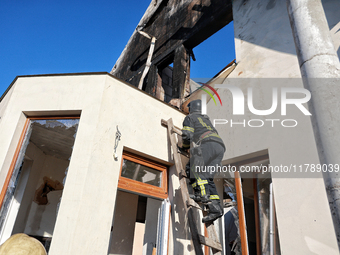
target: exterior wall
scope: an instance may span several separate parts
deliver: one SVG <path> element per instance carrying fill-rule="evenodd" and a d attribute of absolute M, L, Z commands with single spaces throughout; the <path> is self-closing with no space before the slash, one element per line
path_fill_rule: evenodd
<path fill-rule="evenodd" d="M 80 120 L 71 160 L 55 227 L 51 246 L 49 254 L 107 254 L 110 238 L 110 233 L 114 211 L 118 180 L 123 150 L 125 148 L 143 153 L 152 159 L 156 159 L 163 162 L 172 162 L 171 153 L 167 135 L 167 129 L 161 125 L 161 118 L 167 119 L 172 118 L 176 126 L 181 126 L 184 115 L 175 109 L 135 89 L 106 74 L 92 75 L 51 76 L 18 78 L 15 84 L 15 88 L 10 96 L 10 101 L 0 124 L 0 164 L 1 168 L 0 177 L 0 185 L 3 185 L 21 133 L 25 119 L 23 112 L 30 116 L 47 115 L 60 115 L 81 113 Z M 118 161 L 114 160 L 113 156 L 115 140 L 116 127 L 117 125 L 122 135 L 117 151 Z M 191 237 L 186 233 L 183 243 Z M 177 232 L 174 230 L 174 239 L 177 240 Z M 178 190 L 178 185 L 173 188 Z M 174 244 L 170 243 L 169 248 Z"/>
<path fill-rule="evenodd" d="M 335 49 L 336 50 L 339 57 L 340 57 L 340 30 L 339 32 L 340 26 L 340 20 L 339 13 L 338 11 L 340 7 L 340 3 L 339 1 L 329 0 L 323 0 L 322 3 L 325 13 L 329 27 Z"/>
<path fill-rule="evenodd" d="M 7 92 L 7 96 L 1 100 L 0 105 L 0 124 L 3 116 L 4 116 L 10 97 L 11 98 L 10 94 L 11 96 L 13 89 L 13 87 Z"/>
<path fill-rule="evenodd" d="M 233 11 L 237 65 L 225 83 L 237 86 L 247 95 L 247 88 L 252 87 L 254 92 L 254 104 L 256 109 L 269 109 L 272 104 L 272 88 L 291 87 L 303 88 L 302 80 L 294 79 L 289 80 L 267 78 L 300 78 L 300 72 L 293 39 L 288 17 L 285 1 L 238 1 L 233 1 Z M 265 150 L 269 152 L 270 164 L 276 166 L 284 166 L 319 163 L 316 145 L 310 118 L 304 115 L 295 107 L 288 108 L 288 116 L 281 116 L 279 110 L 269 116 L 258 116 L 251 113 L 246 109 L 244 116 L 232 115 L 232 98 L 230 92 L 226 89 L 219 89 L 218 92 L 222 99 L 223 107 L 217 107 L 211 100 L 208 104 L 208 113 L 211 119 L 229 119 L 228 125 L 220 125 L 216 126 L 227 146 L 227 151 L 225 155 L 225 163 L 246 159 L 250 154 Z M 339 254 L 323 179 L 321 174 L 315 174 L 312 179 L 302 175 L 290 175 L 272 174 L 281 249 L 282 254 L 324 254 L 325 249 L 331 254 Z M 298 126 L 294 128 L 285 128 L 280 125 L 273 128 L 268 124 L 260 128 L 243 127 L 239 125 L 230 126 L 230 119 L 236 122 L 253 119 L 264 119 L 298 119 Z M 330 16 L 333 12 L 327 12 Z M 248 78 L 246 79 L 237 79 L 233 78 Z"/>
<path fill-rule="evenodd" d="M 293 38 L 285 1 L 239 1 L 233 1 L 234 35 L 235 33 L 235 46 L 237 67 L 230 76 L 242 78 L 269 78 L 271 77 L 275 78 L 300 77 L 300 71 L 295 49 L 294 39 Z"/>
<path fill-rule="evenodd" d="M 296 51 L 291 29 L 285 1 L 275 1 L 271 0 L 261 1 L 244 1 L 238 0 L 233 2 L 233 12 L 236 54 L 236 61 L 238 65 L 236 69 L 230 77 L 251 78 L 297 78 L 301 77 L 298 61 L 296 55 Z M 340 7 L 339 1 L 333 0 L 322 1 L 324 9 L 329 25 L 335 48 L 340 56 L 340 20 L 338 11 Z"/>
<path fill-rule="evenodd" d="M 95 133 L 95 130 L 100 108 L 99 104 L 103 91 L 106 75 L 101 76 L 41 77 L 18 78 L 16 82 L 16 87 L 11 96 L 10 104 L 7 107 L 6 113 L 0 125 L 1 133 L 1 142 L 0 161 L 2 165 L 0 176 L 1 187 L 10 165 L 9 164 L 12 159 L 15 148 L 18 142 L 18 137 L 22 130 L 22 126 L 25 119 L 22 115 L 22 111 L 32 111 L 35 115 L 66 114 L 68 110 L 83 110 L 77 135 L 77 141 L 74 146 L 73 155 L 74 163 L 70 165 L 70 170 L 66 184 L 67 187 L 67 182 L 73 183 L 65 191 L 63 204 L 67 207 L 69 202 L 71 205 L 72 213 L 68 214 L 67 218 L 69 221 L 67 225 L 67 230 L 62 228 L 61 233 L 67 237 L 68 242 L 64 242 L 63 245 L 52 245 L 50 253 L 54 253 L 53 249 L 64 248 L 67 252 L 55 252 L 61 254 L 72 254 L 67 251 L 73 239 L 72 236 L 76 236 L 75 230 L 78 220 L 79 205 L 82 200 L 81 194 L 83 189 L 84 180 L 88 166 L 90 161 L 93 137 L 90 135 Z M 54 234 L 56 238 L 53 242 L 58 240 L 58 222 L 57 220 Z M 59 215 L 63 214 L 62 204 L 59 210 Z"/>

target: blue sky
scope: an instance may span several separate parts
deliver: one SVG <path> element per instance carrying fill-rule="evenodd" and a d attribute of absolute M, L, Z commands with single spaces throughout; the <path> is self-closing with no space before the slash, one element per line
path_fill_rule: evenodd
<path fill-rule="evenodd" d="M 137 25 L 148 6 L 150 1 L 123 0 L 119 1 L 100 0 L 94 1 L 82 0 L 60 0 L 56 1 L 48 0 L 0 0 L 0 94 L 1 96 L 17 75 L 64 73 L 110 71 Z M 197 61 L 192 63 L 191 77 L 210 78 L 235 58 L 233 34 L 233 27 L 232 23 L 198 46 L 194 50 Z"/>

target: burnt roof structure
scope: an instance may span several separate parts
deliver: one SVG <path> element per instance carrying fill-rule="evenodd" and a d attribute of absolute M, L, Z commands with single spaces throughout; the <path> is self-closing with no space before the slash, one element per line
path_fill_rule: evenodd
<path fill-rule="evenodd" d="M 183 100 L 190 92 L 190 57 L 195 60 L 192 49 L 232 21 L 232 9 L 231 0 L 185 0 L 181 1 L 177 0 L 153 0 L 149 6 L 113 68 L 111 72 L 114 76 L 142 89 L 152 95 L 175 106 L 179 107 Z M 154 38 L 155 42 L 153 46 L 150 39 Z M 166 68 L 170 69 L 170 75 L 169 70 L 165 71 Z M 147 63 L 149 55 L 149 65 Z M 173 63 L 173 67 L 168 66 Z M 146 77 L 142 73 L 147 73 Z"/>

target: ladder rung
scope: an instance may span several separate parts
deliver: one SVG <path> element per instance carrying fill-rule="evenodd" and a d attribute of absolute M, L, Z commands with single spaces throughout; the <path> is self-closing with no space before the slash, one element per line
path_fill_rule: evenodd
<path fill-rule="evenodd" d="M 199 239 L 201 244 L 208 246 L 219 251 L 222 251 L 222 247 L 221 244 L 215 241 L 214 241 L 211 239 L 202 235 L 199 235 Z"/>
<path fill-rule="evenodd" d="M 180 173 L 182 177 L 188 178 L 187 177 L 186 170 L 185 172 L 182 168 L 180 172 Z"/>
<path fill-rule="evenodd" d="M 186 201 L 188 207 L 192 207 L 202 210 L 202 209 L 194 200 L 190 199 L 188 201 L 187 199 L 187 203 Z"/>
<path fill-rule="evenodd" d="M 171 129 L 171 133 L 175 133 L 179 135 L 182 135 L 182 130 L 179 128 L 175 126 L 174 125 Z M 168 127 L 168 124 L 166 120 L 162 119 L 161 122 L 162 125 L 166 127 Z"/>

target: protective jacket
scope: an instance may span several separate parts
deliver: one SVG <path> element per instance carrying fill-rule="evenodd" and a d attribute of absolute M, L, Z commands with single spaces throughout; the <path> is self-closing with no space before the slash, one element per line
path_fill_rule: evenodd
<path fill-rule="evenodd" d="M 190 148 L 190 142 L 192 141 L 196 143 L 200 141 L 203 142 L 210 141 L 214 141 L 219 143 L 225 148 L 223 141 L 219 135 L 217 131 L 213 126 L 208 116 L 207 115 L 203 115 L 198 112 L 194 112 L 185 117 L 183 124 L 182 134 L 183 144 L 184 149 Z"/>

